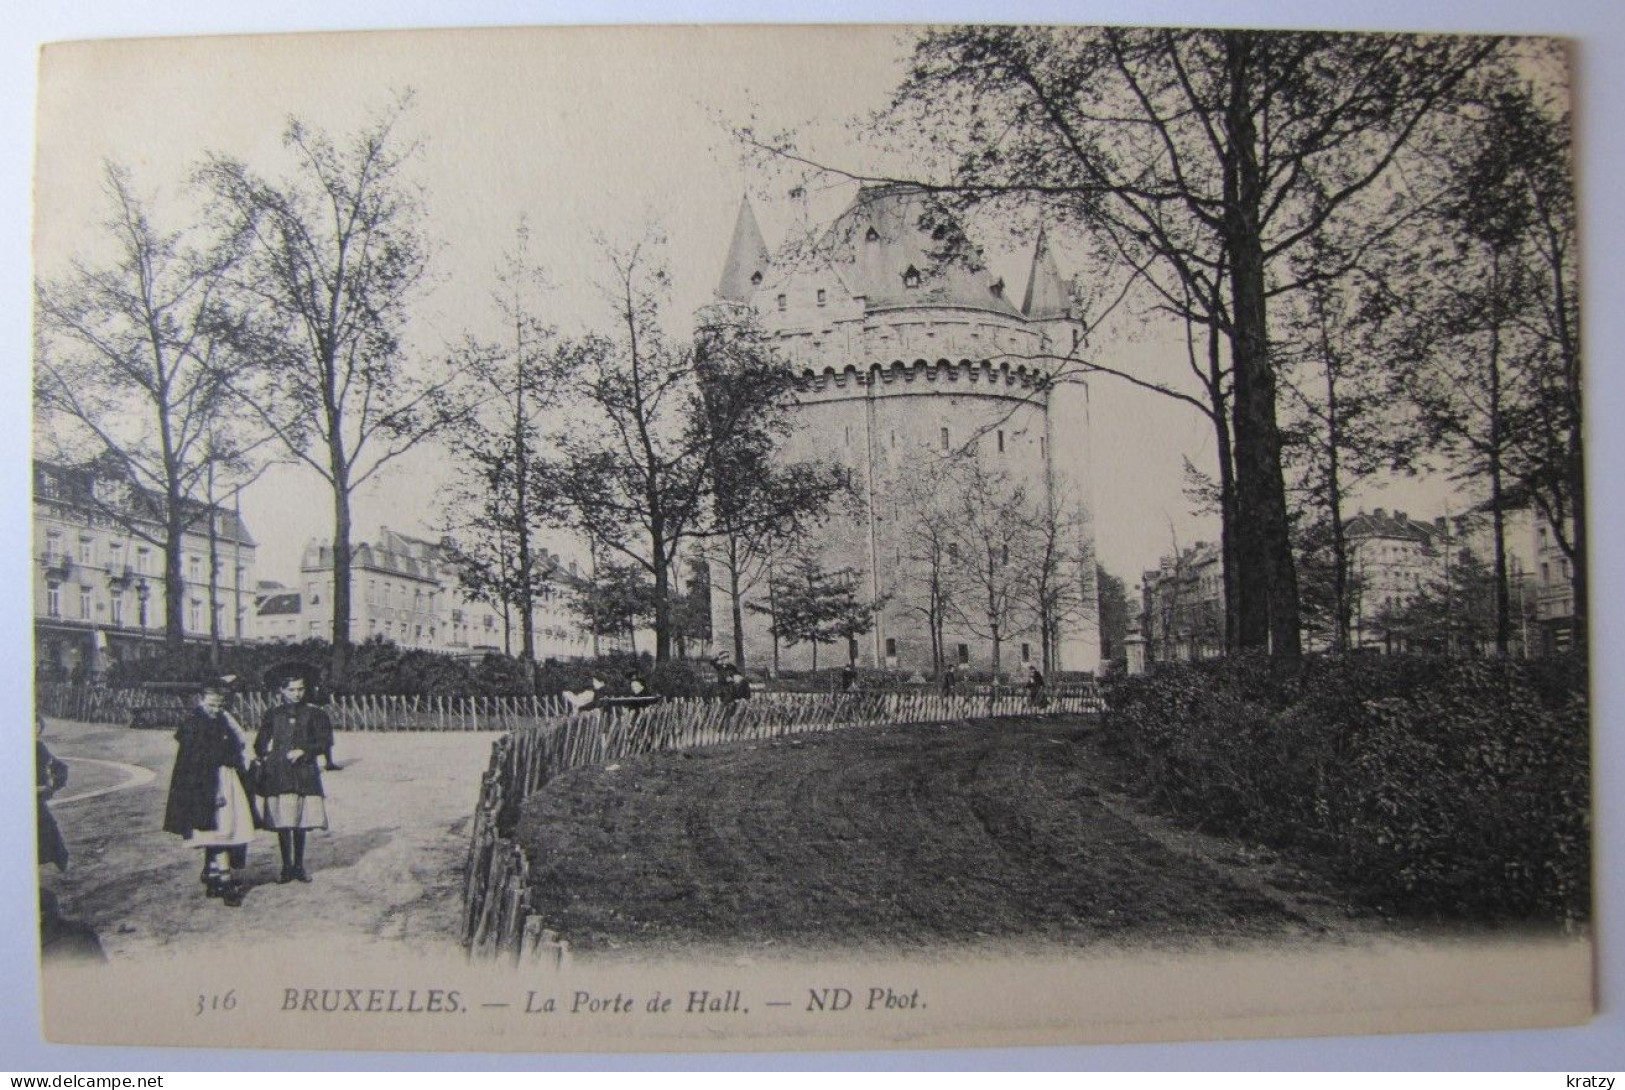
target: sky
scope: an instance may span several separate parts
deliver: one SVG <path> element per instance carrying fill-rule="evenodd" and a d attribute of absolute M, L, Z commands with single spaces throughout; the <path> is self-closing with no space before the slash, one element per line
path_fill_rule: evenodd
<path fill-rule="evenodd" d="M 1598 303 L 1585 311 L 1592 420 L 1593 514 L 1597 663 L 1612 663 L 1623 650 L 1618 570 L 1625 569 L 1625 513 L 1606 476 L 1625 456 L 1614 408 L 1625 403 L 1617 346 L 1625 342 L 1625 312 L 1610 301 L 1625 273 L 1613 182 L 1625 165 L 1625 17 L 1617 6 L 1586 0 L 1448 0 L 1426 5 L 1404 0 L 1167 0 L 1152 6 L 1141 0 L 1009 0 L 996 6 L 973 0 L 830 0 L 813 12 L 804 5 L 758 0 L 605 0 L 599 3 L 494 0 L 474 6 L 447 0 L 397 0 L 386 8 L 363 0 L 286 0 L 276 5 L 238 0 L 201 4 L 83 0 L 73 4 L 16 5 L 0 25 L 0 114 L 9 138 L 0 157 L 0 243 L 10 260 L 0 264 L 0 326 L 14 362 L 0 407 L 10 427 L 1 429 L 8 505 L 18 516 L 27 506 L 30 247 L 36 52 L 43 42 L 69 39 L 351 28 L 377 24 L 431 26 L 480 23 L 805 20 L 892 21 L 997 19 L 1132 22 L 1153 18 L 1175 24 L 1479 30 L 1571 35 L 1577 41 L 1582 215 L 1586 233 L 1585 280 Z M 1618 784 L 1625 773 L 1625 685 L 1614 670 L 1595 674 L 1597 801 L 1601 1014 L 1587 1027 L 1538 1031 L 1157 1044 L 1070 1049 L 906 1051 L 860 1054 L 775 1054 L 624 1057 L 220 1052 L 56 1046 L 40 1041 L 37 1002 L 33 893 L 28 882 L 10 881 L 0 895 L 5 924 L 0 963 L 16 986 L 0 997 L 0 1056 L 43 1071 L 287 1068 L 428 1070 L 615 1067 L 654 1070 L 674 1068 L 1087 1069 L 1190 1071 L 1309 1070 L 1615 1070 L 1625 1021 L 1618 998 L 1625 960 L 1618 941 L 1625 890 Z M 12 776 L 0 798 L 0 844 L 13 862 L 31 852 L 28 732 L 17 729 L 4 750 Z M 31 629 L 24 610 L 1 615 L 0 691 L 20 710 L 29 700 Z M 293 104 L 236 95 L 218 79 L 196 94 L 229 101 L 228 117 L 270 116 L 272 129 L 252 128 L 273 149 L 276 119 Z M 201 121 L 182 92 L 170 127 L 156 111 L 129 110 L 142 135 L 124 145 L 141 153 L 155 127 L 188 136 Z M 0 534 L 20 597 L 29 575 L 29 521 L 17 516 Z M 705 213 L 711 226 L 730 224 L 738 197 L 732 191 Z M 823 80 L 805 94 L 824 101 L 833 91 Z M 766 211 L 758 207 L 771 241 L 777 238 Z M 291 81 L 280 93 L 298 95 L 304 86 Z M 73 191 L 79 208 L 87 208 L 84 188 Z M 54 192 L 40 185 L 42 210 Z M 52 186 L 72 184 L 71 176 L 57 175 Z M 1097 439 L 1106 423 L 1097 409 Z M 248 125 L 231 127 L 243 139 Z"/>
<path fill-rule="evenodd" d="M 491 335 L 492 272 L 523 217 L 531 233 L 531 250 L 554 286 L 538 304 L 566 332 L 589 328 L 609 318 L 597 286 L 604 272 L 603 242 L 627 244 L 653 226 L 663 234 L 673 284 L 667 318 L 677 333 L 716 286 L 740 198 L 749 195 L 771 247 L 806 225 L 826 224 L 850 200 L 855 186 L 839 179 L 812 177 L 804 203 L 788 197 L 800 176 L 747 161 L 730 128 L 749 123 L 765 134 L 790 129 L 811 158 L 861 173 L 906 172 L 910 163 L 862 137 L 902 75 L 907 35 L 896 28 L 815 27 L 781 31 L 692 27 L 351 34 L 129 42 L 53 47 L 43 58 L 35 248 L 41 275 L 58 277 L 74 256 L 94 262 L 103 244 L 101 162 L 125 164 L 162 226 L 177 228 L 197 216 L 197 195 L 187 179 L 205 153 L 232 155 L 273 176 L 290 169 L 279 139 L 289 115 L 341 137 L 411 90 L 400 138 L 418 146 L 409 176 L 423 191 L 426 230 L 435 249 L 430 288 L 413 304 L 412 349 L 422 364 L 435 364 L 469 333 Z M 1108 569 L 1132 582 L 1163 553 L 1217 533 L 1213 517 L 1193 514 L 1182 487 L 1185 460 L 1212 471 L 1212 427 L 1193 409 L 1099 377 L 1091 383 L 1092 428 L 1072 437 L 1093 449 L 1097 554 Z M 258 541 L 257 575 L 294 585 L 305 542 L 331 535 L 331 503 L 315 470 L 297 463 L 273 469 L 242 493 L 243 518 Z M 434 499 L 448 459 L 430 444 L 363 487 L 354 500 L 355 540 L 373 539 L 380 526 L 435 537 L 444 517 Z M 1111 365 L 1155 379 L 1185 374 L 1181 333 L 1125 315 L 1095 335 L 1092 346 Z M 1019 293 L 1026 284 L 1033 240 L 990 222 L 971 223 L 992 267 Z M 1058 251 L 1065 276 L 1114 282 L 1119 274 L 1069 258 L 1063 241 Z M 1442 513 L 1424 485 L 1412 505 L 1417 515 Z"/>

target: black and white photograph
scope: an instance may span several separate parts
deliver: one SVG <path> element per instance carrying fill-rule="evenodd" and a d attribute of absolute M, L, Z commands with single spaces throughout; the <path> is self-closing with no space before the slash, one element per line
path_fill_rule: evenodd
<path fill-rule="evenodd" d="M 501 1052 L 929 1049 L 1579 1027 L 1595 1011 L 1592 582 L 1581 306 L 1610 305 L 1581 275 L 1574 41 L 1554 34 L 960 23 L 932 25 L 514 27 L 57 41 L 40 50 L 33 174 L 28 555 L 42 1035 L 69 1045 Z"/>

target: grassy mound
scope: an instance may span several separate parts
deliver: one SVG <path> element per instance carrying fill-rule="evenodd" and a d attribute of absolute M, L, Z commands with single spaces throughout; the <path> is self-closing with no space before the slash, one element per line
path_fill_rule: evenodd
<path fill-rule="evenodd" d="M 1274 902 L 1148 836 L 1097 792 L 1097 764 L 1080 722 L 1013 720 L 844 731 L 659 754 L 568 772 L 527 801 L 516 833 L 531 858 L 533 908 L 580 949 L 600 949 L 627 944 L 665 948 L 739 943 L 809 947 L 938 946 L 993 937 L 1050 939 L 1083 944 L 1108 935 L 1126 940 L 1275 935 L 1299 922 Z"/>

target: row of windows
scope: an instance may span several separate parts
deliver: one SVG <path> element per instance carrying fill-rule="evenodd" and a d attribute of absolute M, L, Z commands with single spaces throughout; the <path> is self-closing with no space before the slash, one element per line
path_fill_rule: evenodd
<path fill-rule="evenodd" d="M 106 544 L 106 568 L 112 572 L 121 572 L 127 565 L 134 574 L 147 575 L 155 574 L 161 562 L 155 555 L 156 550 L 144 545 L 127 550 L 124 542 L 113 541 Z M 47 530 L 45 555 L 47 563 L 54 565 L 68 554 L 62 532 L 55 529 Z M 89 567 L 97 564 L 95 538 L 86 534 L 79 534 L 73 555 L 81 565 Z M 185 554 L 185 576 L 192 582 L 202 582 L 205 558 L 198 554 Z M 246 566 L 239 564 L 234 567 L 237 580 L 240 585 L 246 576 Z"/>
<path fill-rule="evenodd" d="M 968 643 L 957 643 L 954 654 L 958 664 L 963 665 L 968 665 L 970 661 L 970 653 Z M 894 661 L 898 656 L 898 640 L 894 637 L 886 637 L 885 642 L 885 657 Z M 1020 646 L 1020 661 L 1025 664 L 1031 662 L 1031 645 L 1023 642 Z"/>
<path fill-rule="evenodd" d="M 81 587 L 77 596 L 77 620 L 93 621 L 100 608 L 91 589 Z M 110 625 L 122 628 L 128 621 L 124 594 L 116 593 L 111 595 L 107 603 Z M 200 599 L 191 599 L 187 604 L 184 623 L 187 629 L 195 632 L 204 630 L 204 602 Z M 63 593 L 60 587 L 46 586 L 46 616 L 55 619 L 63 619 Z M 153 627 L 153 606 L 150 600 L 136 597 L 133 621 L 138 628 Z M 237 631 L 242 632 L 245 613 L 240 608 L 236 613 Z M 223 620 L 224 604 L 216 604 L 215 614 Z"/>
<path fill-rule="evenodd" d="M 945 452 L 952 450 L 951 430 L 945 426 L 939 429 L 939 449 Z M 1002 429 L 997 429 L 995 435 L 996 451 L 1001 454 L 1006 452 L 1006 432 Z M 853 437 L 852 424 L 844 425 L 844 443 L 850 447 Z M 895 430 L 889 432 L 889 446 L 895 450 L 897 444 L 897 434 Z M 1046 453 L 1045 441 L 1041 436 L 1039 440 L 1041 458 Z"/>
<path fill-rule="evenodd" d="M 816 298 L 817 306 L 824 307 L 827 302 L 827 294 L 825 289 L 819 288 L 816 292 Z M 782 293 L 777 295 L 776 301 L 777 309 L 782 312 L 787 310 L 787 295 Z"/>

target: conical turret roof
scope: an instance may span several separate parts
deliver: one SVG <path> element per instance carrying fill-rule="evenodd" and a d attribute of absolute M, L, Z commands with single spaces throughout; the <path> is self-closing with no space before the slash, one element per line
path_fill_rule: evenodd
<path fill-rule="evenodd" d="M 818 244 L 820 253 L 853 296 L 864 296 L 869 307 L 902 306 L 968 306 L 1014 315 L 1018 312 L 982 260 L 982 252 L 969 242 L 956 218 L 939 200 L 914 185 L 889 184 L 864 187 L 844 213 L 834 222 Z"/>
<path fill-rule="evenodd" d="M 1035 247 L 1031 269 L 1022 305 L 1022 312 L 1030 318 L 1048 318 L 1067 316 L 1070 311 L 1070 301 L 1067 287 L 1060 274 L 1047 244 L 1044 231 L 1041 225 Z"/>
<path fill-rule="evenodd" d="M 770 261 L 769 253 L 748 198 L 744 198 L 741 202 L 725 265 L 716 292 L 718 299 L 730 302 L 747 302 L 755 292 L 762 279 L 766 274 Z"/>

